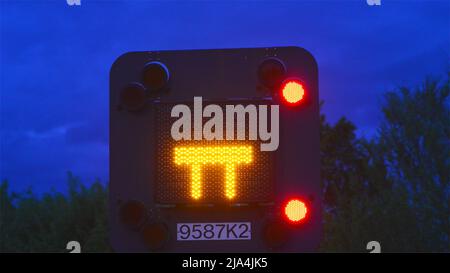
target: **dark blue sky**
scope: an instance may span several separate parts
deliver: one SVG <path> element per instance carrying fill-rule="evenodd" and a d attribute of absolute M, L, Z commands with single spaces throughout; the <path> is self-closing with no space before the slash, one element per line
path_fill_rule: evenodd
<path fill-rule="evenodd" d="M 450 1 L 383 1 L 380 7 L 368 6 L 365 0 L 341 1 L 245 2 L 179 2 L 161 3 L 153 1 L 95 1 L 83 0 L 80 7 L 69 7 L 64 0 L 50 1 L 1 1 L 0 74 L 1 78 L 0 95 L 0 178 L 8 178 L 14 190 L 22 190 L 30 185 L 39 193 L 53 188 L 64 191 L 66 184 L 66 171 L 71 170 L 89 184 L 97 177 L 104 181 L 108 180 L 108 75 L 110 66 L 117 56 L 127 51 L 279 46 L 294 45 L 304 47 L 314 54 L 319 64 L 320 96 L 325 102 L 324 112 L 332 123 L 342 116 L 346 116 L 358 126 L 360 135 L 371 137 L 374 133 L 380 119 L 379 106 L 384 92 L 400 85 L 414 86 L 428 75 L 439 76 L 449 71 L 450 43 Z"/>

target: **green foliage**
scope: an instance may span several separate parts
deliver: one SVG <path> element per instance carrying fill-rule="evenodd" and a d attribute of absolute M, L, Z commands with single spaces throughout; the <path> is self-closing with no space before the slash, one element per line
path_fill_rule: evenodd
<path fill-rule="evenodd" d="M 422 250 L 429 251 L 448 251 L 450 243 L 449 239 L 450 225 L 449 191 L 450 175 L 450 130 L 449 83 L 448 79 L 442 84 L 434 80 L 426 80 L 424 84 L 415 90 L 411 90 L 402 87 L 398 92 L 390 92 L 386 94 L 386 102 L 382 110 L 385 116 L 385 120 L 380 129 L 380 145 L 392 180 L 408 189 L 411 205 L 415 212 L 419 226 L 420 237 L 425 243 Z"/>
<path fill-rule="evenodd" d="M 87 188 L 75 177 L 69 172 L 68 177 L 69 190 L 67 195 L 54 192 L 45 194 L 39 198 L 30 191 L 20 195 L 8 193 L 8 181 L 2 181 L 0 188 L 1 207 L 0 214 L 0 252 L 67 252 L 66 247 L 67 242 L 74 240 L 80 242 L 83 252 L 110 252 L 107 236 L 107 192 L 102 184 L 97 181 Z"/>
<path fill-rule="evenodd" d="M 387 93 L 382 110 L 385 117 L 379 131 L 379 135 L 370 141 L 356 138 L 355 127 L 348 121 L 342 118 L 333 127 L 322 117 L 321 145 L 322 159 L 322 182 L 325 190 L 324 239 L 320 250 L 332 252 L 366 252 L 366 243 L 373 240 L 380 242 L 383 252 L 448 252 L 450 247 L 449 238 L 449 197 L 450 147 L 449 143 L 450 117 L 448 100 L 449 94 L 448 80 L 442 84 L 428 79 L 423 86 L 412 91 L 406 88 Z"/>

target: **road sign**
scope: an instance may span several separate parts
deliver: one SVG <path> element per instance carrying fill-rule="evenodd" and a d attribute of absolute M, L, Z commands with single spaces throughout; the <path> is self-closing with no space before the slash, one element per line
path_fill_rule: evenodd
<path fill-rule="evenodd" d="M 116 252 L 307 252 L 316 250 L 321 238 L 322 221 L 320 177 L 318 77 L 317 63 L 310 53 L 299 47 L 132 52 L 120 56 L 111 67 L 110 76 L 110 241 Z"/>

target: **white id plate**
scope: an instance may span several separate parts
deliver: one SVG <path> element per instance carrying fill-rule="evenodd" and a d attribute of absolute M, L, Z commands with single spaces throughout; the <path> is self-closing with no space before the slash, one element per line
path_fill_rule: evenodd
<path fill-rule="evenodd" d="M 251 240 L 251 222 L 223 222 L 221 223 L 177 223 L 177 241 L 213 240 Z"/>

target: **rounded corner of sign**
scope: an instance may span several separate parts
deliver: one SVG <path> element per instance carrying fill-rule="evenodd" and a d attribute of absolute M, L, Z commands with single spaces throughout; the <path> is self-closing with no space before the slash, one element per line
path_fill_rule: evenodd
<path fill-rule="evenodd" d="M 115 59 L 111 65 L 109 73 L 111 78 L 112 73 L 113 73 L 115 68 L 120 65 L 123 61 L 129 58 L 129 56 L 134 55 L 140 52 L 133 51 L 129 51 L 131 52 L 126 52 L 121 54 Z"/>
<path fill-rule="evenodd" d="M 296 51 L 306 59 L 308 60 L 308 66 L 309 66 L 314 69 L 314 70 L 317 75 L 318 71 L 318 64 L 317 60 L 314 55 L 311 51 L 299 46 L 292 46 L 288 47 Z"/>

